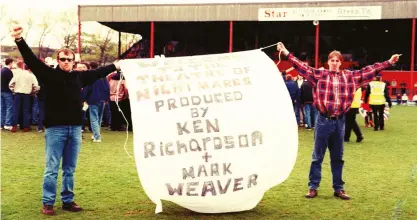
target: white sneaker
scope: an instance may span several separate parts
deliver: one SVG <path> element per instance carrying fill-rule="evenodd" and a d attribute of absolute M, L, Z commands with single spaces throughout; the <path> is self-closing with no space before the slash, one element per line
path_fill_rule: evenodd
<path fill-rule="evenodd" d="M 93 139 L 93 142 L 98 143 L 102 142 L 101 141 L 101 139 L 95 140 L 97 139 Z"/>
<path fill-rule="evenodd" d="M 94 140 L 94 136 L 92 134 L 91 139 L 92 140 Z"/>
<path fill-rule="evenodd" d="M 11 126 L 4 126 L 4 129 L 7 130 L 12 130 L 13 127 Z"/>

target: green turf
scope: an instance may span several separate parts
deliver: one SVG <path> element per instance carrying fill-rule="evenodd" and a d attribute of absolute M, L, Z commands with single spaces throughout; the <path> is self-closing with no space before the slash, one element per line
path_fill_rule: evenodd
<path fill-rule="evenodd" d="M 357 118 L 365 137 L 363 144 L 352 142 L 345 144 L 345 159 L 344 178 L 346 191 L 353 199 L 349 201 L 343 201 L 332 196 L 331 177 L 328 152 L 323 165 L 323 178 L 318 198 L 306 200 L 303 196 L 307 190 L 308 172 L 311 160 L 313 132 L 301 129 L 299 135 L 299 152 L 296 165 L 289 178 L 283 183 L 269 190 L 257 207 L 252 210 L 239 213 L 210 215 L 194 213 L 169 202 L 164 202 L 164 213 L 154 215 L 155 205 L 147 198 L 139 182 L 134 161 L 127 156 L 123 148 L 125 137 L 124 132 L 109 132 L 103 128 L 103 142 L 98 144 L 89 142 L 90 133 L 86 134 L 78 162 L 75 187 L 76 201 L 86 210 L 79 213 L 69 213 L 61 210 L 59 196 L 55 205 L 56 213 L 55 219 L 122 219 L 126 218 L 137 219 L 417 219 L 417 107 L 395 106 L 391 111 L 391 116 L 386 125 L 386 130 L 377 132 L 363 127 L 363 118 Z M 18 132 L 19 133 L 2 132 L 1 164 L 1 219 L 47 219 L 41 213 L 41 193 L 44 163 L 44 134 L 33 131 L 28 133 Z M 131 138 L 127 149 L 132 153 L 132 142 Z M 59 176 L 58 184 L 62 180 Z"/>

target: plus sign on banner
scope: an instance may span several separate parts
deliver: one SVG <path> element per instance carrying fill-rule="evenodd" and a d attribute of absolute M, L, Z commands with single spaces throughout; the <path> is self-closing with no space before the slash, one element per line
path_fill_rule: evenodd
<path fill-rule="evenodd" d="M 162 212 L 162 200 L 168 200 L 196 212 L 213 213 L 244 211 L 255 207 L 268 189 L 284 181 L 289 175 L 295 163 L 298 149 L 298 136 L 297 125 L 291 101 L 282 77 L 273 61 L 260 50 L 242 52 L 200 56 L 150 59 L 123 60 L 121 67 L 126 79 L 131 105 L 134 136 L 134 153 L 140 181 L 149 198 L 157 205 L 155 213 Z"/>

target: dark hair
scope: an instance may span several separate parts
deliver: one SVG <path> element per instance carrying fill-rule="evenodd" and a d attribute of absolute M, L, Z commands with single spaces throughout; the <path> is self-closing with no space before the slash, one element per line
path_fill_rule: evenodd
<path fill-rule="evenodd" d="M 97 66 L 99 66 L 97 62 L 90 62 L 90 65 L 89 65 L 91 69 L 95 69 L 99 67 Z"/>
<path fill-rule="evenodd" d="M 84 64 L 87 68 L 89 71 L 91 68 L 91 67 L 89 63 L 83 62 L 81 63 Z"/>
<path fill-rule="evenodd" d="M 87 68 L 88 71 L 90 69 L 90 65 L 88 63 L 84 62 L 77 62 L 74 64 L 74 68 L 76 68 L 78 64 L 85 65 Z"/>
<path fill-rule="evenodd" d="M 9 65 L 11 63 L 15 61 L 11 58 L 6 58 L 5 63 L 5 65 Z"/>

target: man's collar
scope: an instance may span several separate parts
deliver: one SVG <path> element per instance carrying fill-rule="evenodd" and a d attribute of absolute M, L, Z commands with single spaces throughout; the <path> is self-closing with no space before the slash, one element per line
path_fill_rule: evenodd
<path fill-rule="evenodd" d="M 341 75 L 342 73 L 342 71 L 331 71 L 329 70 L 330 73 L 336 75 Z"/>
<path fill-rule="evenodd" d="M 56 69 L 57 69 L 65 73 L 69 73 L 68 74 L 73 72 L 75 70 L 72 70 L 68 72 L 65 71 L 60 68 L 58 64 L 56 67 Z"/>

